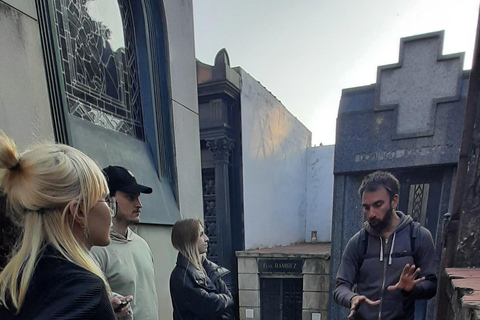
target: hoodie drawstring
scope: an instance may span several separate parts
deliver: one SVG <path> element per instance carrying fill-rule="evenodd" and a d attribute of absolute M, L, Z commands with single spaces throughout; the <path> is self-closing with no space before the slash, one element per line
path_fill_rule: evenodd
<path fill-rule="evenodd" d="M 380 238 L 380 260 L 382 263 L 384 254 L 383 251 L 383 240 L 380 236 L 379 240 Z"/>
<path fill-rule="evenodd" d="M 390 252 L 389 257 L 388 265 L 392 265 L 392 257 L 395 241 L 396 235 L 396 231 L 393 235 L 392 243 L 391 244 L 391 248 Z"/>

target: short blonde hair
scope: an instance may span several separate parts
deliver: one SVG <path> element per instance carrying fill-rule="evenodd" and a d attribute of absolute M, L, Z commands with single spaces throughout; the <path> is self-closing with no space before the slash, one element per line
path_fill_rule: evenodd
<path fill-rule="evenodd" d="M 101 271 L 89 255 L 87 249 L 75 239 L 72 230 L 72 222 L 68 218 L 70 204 L 75 203 L 74 217 L 78 212 L 80 206 L 87 220 L 90 211 L 100 198 L 108 193 L 108 185 L 100 168 L 93 160 L 80 151 L 67 145 L 48 143 L 35 146 L 19 155 L 14 142 L 0 130 L 0 187 L 6 195 L 8 206 L 23 227 L 22 234 L 9 262 L 0 275 L 0 302 L 5 306 L 8 299 L 18 313 L 21 307 L 36 264 L 46 245 L 51 244 L 68 260 L 96 274 L 103 279 L 109 291 L 108 285 Z"/>

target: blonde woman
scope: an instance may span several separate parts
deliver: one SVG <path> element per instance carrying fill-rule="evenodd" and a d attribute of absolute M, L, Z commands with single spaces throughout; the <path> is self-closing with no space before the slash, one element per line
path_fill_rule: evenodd
<path fill-rule="evenodd" d="M 109 191 L 104 176 L 96 163 L 83 153 L 69 146 L 58 144 L 47 144 L 39 145 L 19 155 L 14 142 L 0 131 L 0 189 L 6 194 L 8 206 L 21 223 L 23 231 L 18 243 L 9 261 L 0 274 L 0 319 L 89 319 L 114 320 L 115 316 L 107 293 L 109 288 L 100 270 L 89 255 L 88 250 L 93 246 L 105 246 L 110 243 L 109 230 L 115 202 L 108 197 Z"/>
<path fill-rule="evenodd" d="M 173 315 L 174 320 L 180 320 L 184 319 L 193 320 L 213 320 L 217 319 L 230 320 L 234 319 L 233 312 L 233 308 L 234 304 L 232 295 L 221 278 L 230 271 L 213 263 L 205 257 L 208 247 L 208 243 L 209 239 L 204 232 L 203 224 L 200 220 L 190 219 L 177 221 L 173 228 L 171 237 L 174 248 L 179 251 L 176 266 L 172 272 L 170 280 L 170 289 L 174 312 Z"/>

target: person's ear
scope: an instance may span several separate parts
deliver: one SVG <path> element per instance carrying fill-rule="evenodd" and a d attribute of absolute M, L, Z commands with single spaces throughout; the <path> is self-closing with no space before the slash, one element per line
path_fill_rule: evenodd
<path fill-rule="evenodd" d="M 395 194 L 392 200 L 392 207 L 395 211 L 396 210 L 398 205 L 399 199 L 399 198 L 398 194 Z"/>
<path fill-rule="evenodd" d="M 68 204 L 69 209 L 69 213 L 74 221 L 78 223 L 79 225 L 84 226 L 86 223 L 86 219 L 85 214 L 83 210 L 83 208 L 80 202 L 76 201 L 71 201 L 69 205 Z"/>

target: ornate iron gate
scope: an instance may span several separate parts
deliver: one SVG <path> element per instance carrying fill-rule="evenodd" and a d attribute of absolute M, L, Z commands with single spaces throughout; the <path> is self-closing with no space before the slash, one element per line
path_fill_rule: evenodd
<path fill-rule="evenodd" d="M 261 320 L 302 320 L 302 307 L 303 279 L 301 278 L 260 278 Z"/>

